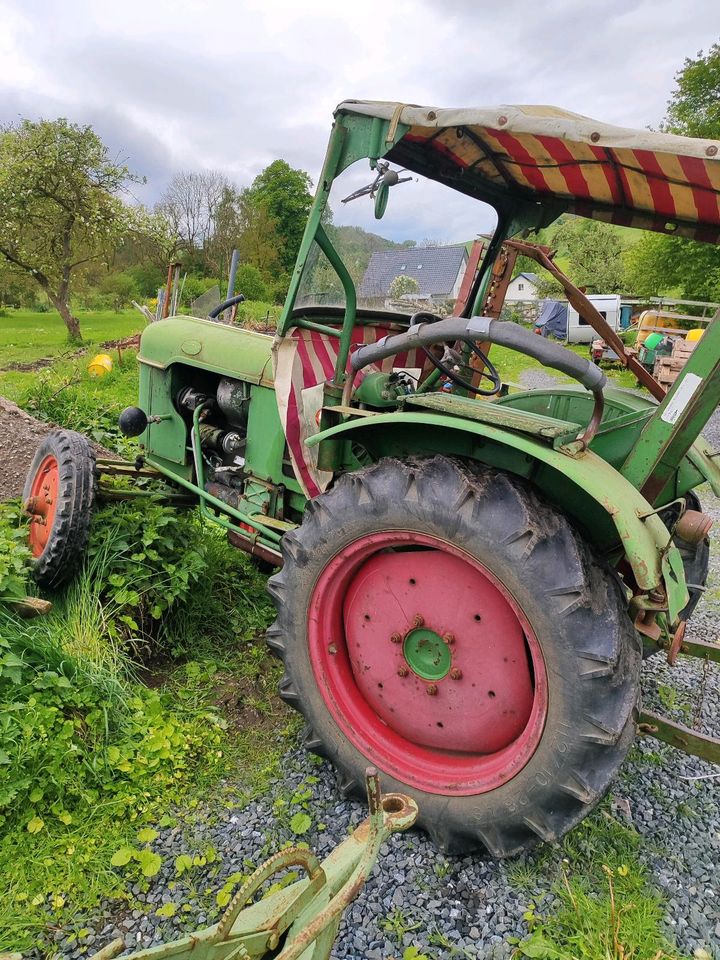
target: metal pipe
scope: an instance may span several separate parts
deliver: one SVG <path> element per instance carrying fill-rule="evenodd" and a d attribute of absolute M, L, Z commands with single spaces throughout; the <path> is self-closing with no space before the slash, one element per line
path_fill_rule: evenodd
<path fill-rule="evenodd" d="M 319 224 L 316 233 L 316 241 L 338 276 L 342 284 L 345 295 L 345 310 L 339 348 L 335 366 L 335 371 L 333 383 L 338 387 L 342 386 L 347 376 L 346 369 L 356 317 L 357 297 L 354 283 L 345 265 L 330 241 L 321 224 Z"/>
<path fill-rule="evenodd" d="M 230 300 L 234 296 L 234 292 L 237 272 L 239 261 L 239 249 L 233 249 L 231 259 L 228 281 L 226 300 Z"/>
<path fill-rule="evenodd" d="M 347 131 L 339 117 L 333 127 L 317 189 L 306 225 L 296 263 L 277 330 L 277 335 L 281 337 L 286 336 L 290 328 L 295 325 L 291 316 L 308 256 L 327 203 L 331 187 L 339 167 Z"/>
<path fill-rule="evenodd" d="M 342 335 L 340 333 L 337 329 L 302 318 L 298 318 L 293 325 L 300 328 L 322 333 L 338 338 Z"/>
<path fill-rule="evenodd" d="M 231 523 L 224 518 L 206 513 L 203 508 L 205 503 L 212 505 L 222 513 L 227 514 L 257 530 L 257 535 L 263 544 L 271 549 L 276 549 L 282 539 L 282 535 L 266 527 L 253 515 L 247 515 L 210 494 L 201 487 L 189 481 L 178 475 L 173 474 L 169 477 L 173 482 L 193 492 L 201 501 L 199 505 L 202 514 L 213 522 L 251 540 L 253 535 Z M 166 475 L 159 465 L 149 458 L 145 461 Z M 198 479 L 202 480 L 203 472 L 201 467 Z M 193 456 L 195 461 L 195 450 Z"/>
<path fill-rule="evenodd" d="M 198 494 L 201 498 L 200 511 L 206 518 L 242 535 L 242 529 L 235 526 L 226 521 L 209 513 L 203 500 L 211 503 L 223 512 L 229 514 L 243 523 L 247 524 L 272 541 L 279 544 L 283 536 L 265 527 L 250 515 L 244 513 L 208 493 L 204 488 L 204 470 L 202 464 L 202 457 L 199 430 L 199 417 L 206 404 L 198 404 L 193 413 L 193 423 L 191 435 L 192 450 L 195 467 Z"/>

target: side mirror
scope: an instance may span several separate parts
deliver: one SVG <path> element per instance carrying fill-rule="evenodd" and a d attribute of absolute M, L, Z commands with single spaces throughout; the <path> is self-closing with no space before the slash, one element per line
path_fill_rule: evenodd
<path fill-rule="evenodd" d="M 383 216 L 386 210 L 389 197 L 389 189 L 390 185 L 383 179 L 378 187 L 376 191 L 374 205 L 374 218 L 380 220 Z"/>

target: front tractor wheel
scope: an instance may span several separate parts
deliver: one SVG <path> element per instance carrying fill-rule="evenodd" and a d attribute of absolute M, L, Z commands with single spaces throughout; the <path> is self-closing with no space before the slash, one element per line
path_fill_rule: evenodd
<path fill-rule="evenodd" d="M 33 576 L 40 585 L 47 588 L 56 588 L 71 578 L 77 571 L 82 561 L 88 542 L 95 487 L 95 455 L 87 438 L 75 431 L 56 429 L 47 434 L 38 447 L 28 472 L 23 495 L 24 507 L 30 518 L 28 542 L 33 558 Z"/>
<path fill-rule="evenodd" d="M 483 845 L 495 856 L 512 856 L 542 840 L 556 840 L 583 818 L 609 787 L 633 737 L 641 649 L 615 578 L 599 564 L 563 515 L 542 500 L 526 484 L 503 473 L 438 457 L 409 463 L 389 459 L 341 479 L 332 490 L 309 503 L 302 526 L 283 539 L 284 567 L 269 583 L 279 613 L 267 641 L 286 663 L 280 695 L 303 714 L 308 724 L 307 744 L 338 767 L 344 792 L 361 794 L 364 768 L 371 762 L 384 774 L 384 789 L 412 793 L 420 807 L 419 822 L 446 851 L 463 852 Z"/>

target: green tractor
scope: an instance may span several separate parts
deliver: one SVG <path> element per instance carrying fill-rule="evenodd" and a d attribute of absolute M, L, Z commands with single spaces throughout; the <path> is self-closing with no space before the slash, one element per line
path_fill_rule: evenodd
<path fill-rule="evenodd" d="M 416 798 L 420 825 L 448 852 L 484 848 L 499 858 L 560 837 L 587 815 L 608 790 L 636 734 L 652 734 L 705 758 L 720 760 L 720 743 L 640 709 L 639 676 L 643 649 L 720 660 L 720 646 L 689 640 L 682 635 L 707 577 L 709 523 L 693 490 L 707 481 L 720 496 L 720 470 L 699 435 L 717 405 L 720 388 L 720 318 L 713 321 L 667 396 L 545 250 L 524 238 L 566 213 L 717 243 L 719 235 L 720 143 L 612 127 L 550 107 L 439 109 L 384 102 L 347 101 L 339 106 L 277 334 L 273 337 L 200 317 L 177 316 L 149 324 L 140 340 L 140 406 L 123 411 L 120 428 L 140 441 L 136 463 L 95 459 L 87 440 L 69 431 L 55 431 L 39 448 L 25 490 L 37 579 L 53 587 L 71 575 L 83 557 L 93 503 L 108 493 L 107 474 L 165 479 L 170 501 L 195 502 L 206 521 L 223 526 L 232 544 L 277 569 L 268 582 L 278 616 L 266 639 L 286 668 L 279 692 L 307 721 L 306 745 L 336 766 L 343 794 L 362 794 L 367 763 L 376 765 L 389 789 Z M 348 166 L 369 162 L 374 181 L 345 199 L 369 198 L 379 219 L 406 170 L 494 207 L 498 226 L 477 269 L 469 271 L 453 315 L 363 305 L 352 277 L 322 223 L 332 185 Z M 569 301 L 647 388 L 645 395 L 608 387 L 604 373 L 588 359 L 499 316 L 516 255 L 530 256 L 562 282 Z M 568 377 L 549 389 L 509 392 L 492 364 L 491 344 L 515 350 Z M 339 307 L 308 294 L 319 256 L 342 296 Z"/>

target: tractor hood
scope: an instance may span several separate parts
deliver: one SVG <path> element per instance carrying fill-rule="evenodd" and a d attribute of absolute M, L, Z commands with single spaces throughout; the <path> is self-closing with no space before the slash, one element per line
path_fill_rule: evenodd
<path fill-rule="evenodd" d="M 181 363 L 209 370 L 219 374 L 271 387 L 273 383 L 271 358 L 272 336 L 267 335 L 213 321 L 185 316 L 176 316 L 150 323 L 142 333 L 138 360 L 140 364 L 159 369 L 165 369 L 174 363 Z"/>

